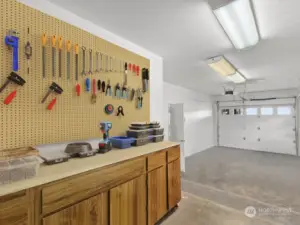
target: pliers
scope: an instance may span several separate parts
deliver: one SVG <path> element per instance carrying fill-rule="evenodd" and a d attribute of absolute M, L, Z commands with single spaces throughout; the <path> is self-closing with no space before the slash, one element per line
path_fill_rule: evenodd
<path fill-rule="evenodd" d="M 121 89 L 119 84 L 118 82 L 115 88 L 115 96 L 118 98 L 122 97 L 121 96 Z"/>
<path fill-rule="evenodd" d="M 112 92 L 110 82 L 110 81 L 109 79 L 107 84 L 106 91 L 106 96 L 112 96 Z"/>
<path fill-rule="evenodd" d="M 127 89 L 125 83 L 122 88 L 122 94 L 121 98 L 126 99 L 127 99 Z"/>
<path fill-rule="evenodd" d="M 137 108 L 140 109 L 141 109 L 143 105 L 143 100 L 142 91 L 140 88 L 137 93 Z"/>

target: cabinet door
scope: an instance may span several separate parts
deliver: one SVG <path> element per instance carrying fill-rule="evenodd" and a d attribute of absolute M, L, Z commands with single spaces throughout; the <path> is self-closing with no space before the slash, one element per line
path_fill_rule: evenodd
<path fill-rule="evenodd" d="M 180 163 L 180 159 L 178 159 L 168 164 L 168 208 L 171 209 L 177 205 L 177 204 L 181 199 L 181 180 Z"/>
<path fill-rule="evenodd" d="M 146 178 L 143 174 L 142 176 L 111 189 L 110 192 L 110 225 L 146 225 Z"/>
<path fill-rule="evenodd" d="M 163 166 L 148 173 L 148 225 L 153 225 L 167 213 L 167 187 L 166 170 L 166 166 Z"/>
<path fill-rule="evenodd" d="M 29 209 L 28 202 L 28 198 L 25 191 L 20 192 L 5 196 L 1 197 L 0 198 L 0 224 L 7 225 L 28 225 L 28 215 Z"/>
<path fill-rule="evenodd" d="M 43 219 L 43 225 L 64 225 L 68 224 L 73 225 L 108 225 L 108 196 L 107 192 L 103 193 L 67 208 L 56 213 Z"/>

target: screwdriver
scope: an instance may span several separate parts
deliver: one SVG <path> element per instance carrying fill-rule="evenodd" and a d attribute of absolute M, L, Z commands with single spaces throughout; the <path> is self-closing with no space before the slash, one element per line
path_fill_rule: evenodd
<path fill-rule="evenodd" d="M 44 79 L 46 76 L 46 48 L 47 38 L 45 32 L 42 36 L 42 75 Z"/>
<path fill-rule="evenodd" d="M 52 38 L 52 75 L 54 79 L 56 75 L 56 41 L 57 39 L 55 35 L 53 35 Z"/>
<path fill-rule="evenodd" d="M 62 77 L 62 51 L 63 41 L 61 36 L 60 35 L 58 43 L 59 51 L 59 77 Z"/>
<path fill-rule="evenodd" d="M 67 54 L 67 78 L 69 81 L 70 77 L 70 55 L 71 45 L 70 40 L 67 40 L 66 44 Z"/>
<path fill-rule="evenodd" d="M 75 78 L 77 82 L 78 80 L 78 59 L 79 49 L 79 45 L 77 44 L 76 43 L 74 49 L 75 47 Z"/>

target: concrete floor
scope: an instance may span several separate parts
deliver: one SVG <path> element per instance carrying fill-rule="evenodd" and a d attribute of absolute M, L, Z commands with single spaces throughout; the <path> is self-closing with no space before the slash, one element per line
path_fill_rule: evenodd
<path fill-rule="evenodd" d="M 265 225 L 269 221 L 273 224 L 296 225 L 300 225 L 300 157 L 236 149 L 219 147 L 214 147 L 186 159 L 186 173 L 184 173 L 182 183 L 183 187 L 183 191 L 189 193 L 192 197 L 182 200 L 180 209 L 169 219 L 174 220 L 173 225 L 179 225 L 174 218 L 179 214 L 178 218 L 185 217 L 186 224 L 195 224 L 191 221 L 198 221 L 197 225 L 220 224 L 227 224 L 225 223 L 218 223 L 217 217 L 223 218 L 225 214 L 229 220 L 236 219 L 235 223 L 231 222 L 229 224 L 246 224 Z M 270 210 L 275 213 L 266 213 L 258 212 L 254 220 L 250 220 L 244 216 L 245 208 L 251 205 L 257 209 Z M 211 204 L 206 204 L 207 200 Z"/>

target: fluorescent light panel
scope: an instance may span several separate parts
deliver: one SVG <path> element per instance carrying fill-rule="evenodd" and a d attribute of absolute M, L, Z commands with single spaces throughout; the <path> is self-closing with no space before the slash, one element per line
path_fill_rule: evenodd
<path fill-rule="evenodd" d="M 236 73 L 232 75 L 226 77 L 228 78 L 228 79 L 235 83 L 244 83 L 246 81 L 245 77 L 243 77 L 237 70 Z"/>
<path fill-rule="evenodd" d="M 248 48 L 255 45 L 259 42 L 259 35 L 258 30 L 255 19 L 250 0 L 235 0 L 229 4 L 215 10 L 214 11 L 217 18 L 233 44 L 235 48 L 240 50 L 243 49 Z"/>
<path fill-rule="evenodd" d="M 223 56 L 219 56 L 217 57 L 213 57 L 215 58 L 208 59 L 208 65 L 215 71 L 220 74 L 224 76 L 228 76 L 233 74 L 237 71 L 236 70 Z"/>

